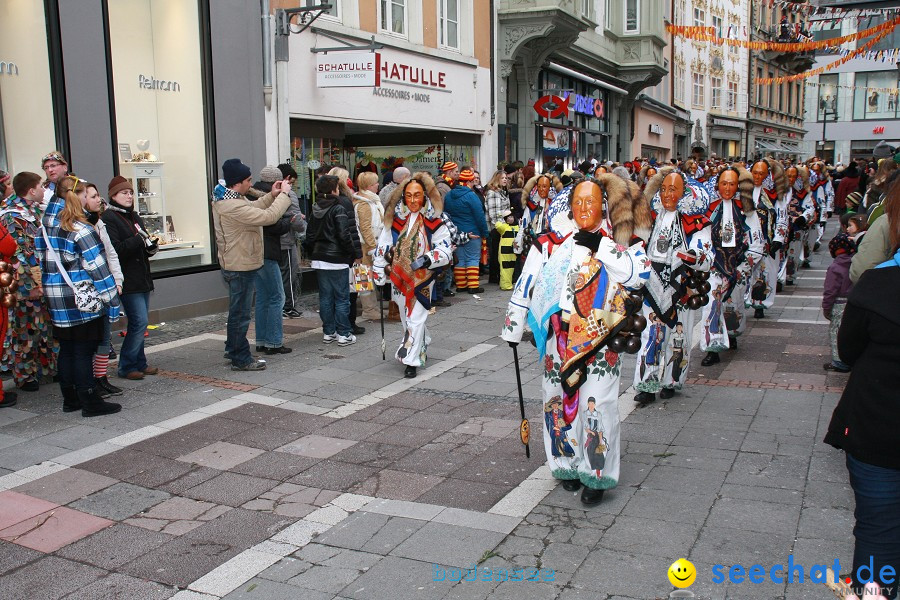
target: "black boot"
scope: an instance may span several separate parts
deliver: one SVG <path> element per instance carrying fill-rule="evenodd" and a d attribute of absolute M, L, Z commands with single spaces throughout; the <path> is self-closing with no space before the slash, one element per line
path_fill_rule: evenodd
<path fill-rule="evenodd" d="M 11 407 L 16 405 L 17 401 L 17 393 L 12 391 L 4 391 L 2 400 L 0 400 L 0 408 Z"/>
<path fill-rule="evenodd" d="M 732 350 L 736 350 L 738 347 L 737 337 L 733 335 L 729 335 L 729 348 Z"/>
<path fill-rule="evenodd" d="M 720 358 L 718 353 L 714 352 L 708 352 L 707 354 L 701 362 L 701 366 L 709 366 L 720 363 Z"/>
<path fill-rule="evenodd" d="M 417 374 L 417 368 L 413 366 L 406 366 L 404 376 L 407 378 L 415 378 Z"/>
<path fill-rule="evenodd" d="M 762 308 L 756 308 L 754 314 L 754 318 L 757 319 L 763 319 L 765 315 L 764 314 L 764 309 Z"/>
<path fill-rule="evenodd" d="M 674 388 L 662 388 L 659 395 L 661 399 L 669 399 L 673 397 L 675 393 L 675 392 Z"/>
<path fill-rule="evenodd" d="M 570 480 L 562 480 L 562 484 L 563 488 L 567 491 L 574 492 L 581 488 L 581 481 L 578 479 L 572 479 Z"/>
<path fill-rule="evenodd" d="M 650 404 L 656 400 L 656 396 L 654 393 L 646 392 L 639 392 L 634 399 L 639 405 L 644 406 Z"/>
<path fill-rule="evenodd" d="M 776 281 L 776 292 L 779 293 L 783 291 L 783 286 L 782 282 L 778 281 L 777 283 Z"/>
<path fill-rule="evenodd" d="M 82 406 L 82 417 L 93 417 L 116 413 L 121 410 L 121 404 L 105 402 L 97 393 L 94 389 L 89 389 L 76 392 Z"/>
<path fill-rule="evenodd" d="M 102 389 L 102 390 L 110 395 L 114 396 L 123 394 L 124 390 L 113 385 L 109 381 L 107 376 L 99 378 L 95 378 L 95 386 L 98 390 Z"/>
<path fill-rule="evenodd" d="M 73 412 L 82 409 L 82 403 L 77 394 L 74 386 L 66 386 L 60 385 L 60 389 L 63 397 L 63 412 Z"/>
<path fill-rule="evenodd" d="M 605 490 L 601 489 L 593 489 L 586 486 L 582 492 L 581 499 L 582 504 L 590 506 L 597 504 L 601 501 Z"/>
<path fill-rule="evenodd" d="M 478 288 L 467 288 L 466 291 L 470 294 L 475 294 L 484 293 L 485 289 L 481 287 L 476 287 Z"/>

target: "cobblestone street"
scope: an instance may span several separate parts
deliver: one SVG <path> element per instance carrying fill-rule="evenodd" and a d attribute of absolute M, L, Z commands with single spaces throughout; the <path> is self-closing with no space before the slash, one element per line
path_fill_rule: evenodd
<path fill-rule="evenodd" d="M 527 412 L 533 428 L 530 460 L 518 438 L 519 411 L 511 351 L 497 336 L 508 296 L 491 284 L 480 299 L 460 294 L 428 320 L 433 337 L 428 365 L 411 381 L 390 355 L 400 337 L 397 323 L 388 323 L 388 361 L 381 360 L 379 324 L 369 322 L 358 343 L 344 348 L 322 345 L 318 317 L 309 304 L 302 319 L 285 320 L 285 341 L 295 352 L 270 358 L 265 372 L 233 373 L 223 358 L 224 315 L 162 325 L 149 334 L 148 358 L 161 374 L 138 382 L 113 380 L 126 389 L 121 413 L 96 419 L 62 413 L 58 388 L 46 384 L 39 393 L 20 393 L 18 406 L 0 411 L 0 578 L 6 598 L 322 599 L 656 599 L 672 592 L 665 571 L 676 558 L 689 558 L 699 571 L 691 590 L 697 598 L 821 600 L 831 593 L 819 583 L 712 583 L 712 566 L 786 564 L 850 565 L 854 503 L 842 454 L 820 441 L 847 377 L 821 370 L 830 352 L 819 304 L 828 254 L 823 248 L 795 287 L 787 287 L 765 319 L 751 322 L 738 350 L 724 353 L 721 365 L 700 367 L 701 352 L 694 348 L 691 384 L 673 398 L 636 409 L 631 388 L 634 358 L 624 357 L 620 401 L 623 447 L 621 479 L 598 506 L 585 510 L 576 494 L 556 485 L 544 464 L 538 363 L 532 346 L 520 345 Z M 534 581 L 497 581 L 501 574 L 527 568 Z"/>

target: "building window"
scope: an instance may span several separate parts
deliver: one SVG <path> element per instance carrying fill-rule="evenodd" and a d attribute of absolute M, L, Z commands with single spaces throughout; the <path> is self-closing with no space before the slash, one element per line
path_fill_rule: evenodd
<path fill-rule="evenodd" d="M 721 38 L 723 37 L 723 22 L 721 18 L 717 16 L 712 16 L 712 25 L 714 29 L 716 37 Z"/>
<path fill-rule="evenodd" d="M 726 32 L 726 37 L 729 39 L 741 39 L 738 31 L 738 27 L 732 23 L 730 23 Z M 728 44 L 729 54 L 738 54 L 738 48 L 736 45 L 732 45 Z"/>
<path fill-rule="evenodd" d="M 694 72 L 692 78 L 693 82 L 692 89 L 692 105 L 699 108 L 703 108 L 705 103 L 705 77 L 703 74 Z"/>
<path fill-rule="evenodd" d="M 635 33 L 639 31 L 639 0 L 626 0 L 625 9 L 625 33 Z"/>
<path fill-rule="evenodd" d="M 459 49 L 459 0 L 440 0 L 440 45 L 455 49 Z"/>
<path fill-rule="evenodd" d="M 584 17 L 589 19 L 593 21 L 595 18 L 595 5 L 594 0 L 582 0 L 582 13 Z"/>
<path fill-rule="evenodd" d="M 674 68 L 674 80 L 673 84 L 674 88 L 674 98 L 675 102 L 684 103 L 684 87 L 685 83 L 684 70 L 683 66 L 676 64 Z"/>
<path fill-rule="evenodd" d="M 763 107 L 763 97 L 764 85 L 760 83 L 756 83 L 757 94 L 756 103 L 758 107 Z M 757 68 L 757 80 L 763 78 L 763 73 L 762 68 Z"/>
<path fill-rule="evenodd" d="M 40 175 L 41 157 L 57 146 L 53 116 L 53 108 L 49 57 L 46 43 L 23 44 L 19 41 L 23 31 L 34 32 L 46 32 L 46 20 L 43 2 L 6 2 L 0 10 L 0 68 L 0 169 L 13 175 L 22 171 L 36 172 Z"/>
<path fill-rule="evenodd" d="M 897 118 L 898 114 L 898 74 L 897 70 L 861 73 L 857 72 L 853 100 L 853 119 L 874 119 Z M 828 114 L 827 119 L 834 119 L 832 115 Z"/>
<path fill-rule="evenodd" d="M 766 87 L 768 91 L 767 107 L 774 110 L 775 104 L 775 84 L 770 83 Z M 774 79 L 775 75 L 773 71 L 769 71 L 768 78 L 770 79 Z"/>
<path fill-rule="evenodd" d="M 380 29 L 384 32 L 400 35 L 406 35 L 406 0 L 380 0 L 379 4 L 380 12 Z"/>
<path fill-rule="evenodd" d="M 701 27 L 706 25 L 705 10 L 700 8 L 695 7 L 693 10 L 693 25 L 696 26 Z"/>
<path fill-rule="evenodd" d="M 604 17 L 605 23 L 605 28 L 610 30 L 612 25 L 611 14 L 611 0 L 606 0 L 605 5 Z"/>
<path fill-rule="evenodd" d="M 331 8 L 322 11 L 322 16 L 332 17 L 336 19 L 340 19 L 340 13 L 339 9 L 340 5 L 340 0 L 327 0 L 327 3 L 331 5 Z M 324 0 L 305 0 L 305 6 L 317 6 L 323 4 Z"/>
<path fill-rule="evenodd" d="M 142 217 L 147 232 L 166 242 L 150 260 L 152 272 L 209 264 L 212 260 L 209 220 L 209 187 L 206 175 L 209 161 L 203 91 L 200 13 L 197 1 L 161 2 L 153 0 L 108 3 L 109 34 L 120 174 L 131 180 L 135 192 L 134 207 Z M 125 161 L 125 156 L 144 152 L 140 160 Z M 136 29 L 135 22 L 147 25 Z M 172 27 L 159 24 L 179 24 Z"/>
<path fill-rule="evenodd" d="M 737 111 L 737 102 L 738 86 L 737 82 L 730 81 L 728 82 L 727 101 L 727 111 Z"/>
<path fill-rule="evenodd" d="M 676 0 L 675 4 L 674 25 L 681 25 L 685 24 L 686 4 L 686 0 Z"/>
<path fill-rule="evenodd" d="M 722 79 L 719 77 L 711 77 L 711 109 L 721 109 L 722 83 Z"/>

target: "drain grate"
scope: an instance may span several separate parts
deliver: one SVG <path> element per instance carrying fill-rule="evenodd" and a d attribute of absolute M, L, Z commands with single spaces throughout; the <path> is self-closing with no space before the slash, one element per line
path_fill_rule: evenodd
<path fill-rule="evenodd" d="M 338 354 L 324 354 L 323 357 L 327 359 L 340 359 L 345 358 L 345 356 Z"/>

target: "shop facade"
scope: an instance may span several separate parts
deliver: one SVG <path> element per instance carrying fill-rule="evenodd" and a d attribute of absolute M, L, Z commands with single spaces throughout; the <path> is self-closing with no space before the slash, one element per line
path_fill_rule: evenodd
<path fill-rule="evenodd" d="M 709 115 L 707 123 L 709 135 L 711 155 L 727 159 L 735 159 L 745 155 L 743 150 L 746 130 L 746 122 L 742 120 L 722 118 L 715 115 Z"/>
<path fill-rule="evenodd" d="M 239 157 L 256 172 L 265 164 L 263 93 L 260 85 L 262 62 L 259 3 L 244 0 L 170 0 L 44 0 L 7 0 L 0 11 L 0 61 L 16 67 L 0 76 L 0 167 L 10 172 L 31 171 L 41 173 L 41 156 L 59 148 L 69 161 L 70 171 L 91 182 L 105 195 L 107 182 L 116 174 L 132 178 L 136 193 L 136 205 L 150 231 L 162 240 L 160 252 L 151 260 L 156 289 L 151 298 L 151 319 L 161 320 L 209 313 L 227 308 L 227 290 L 219 273 L 213 240 L 209 198 L 218 176 L 218 164 L 226 158 Z M 47 44 L 23 43 L 21 31 L 47 32 Z M 258 43 L 233 44 L 235 38 Z"/>
<path fill-rule="evenodd" d="M 759 121 L 755 119 L 749 119 L 749 140 L 750 156 L 755 157 L 771 156 L 780 159 L 788 159 L 796 161 L 805 159 L 802 144 L 806 130 L 782 125 L 774 126 L 770 123 Z"/>
<path fill-rule="evenodd" d="M 635 103 L 634 114 L 634 135 L 632 145 L 634 156 L 650 159 L 654 159 L 659 163 L 668 162 L 670 158 L 675 158 L 675 144 L 674 139 L 676 114 L 674 109 L 647 97 L 642 97 Z"/>

